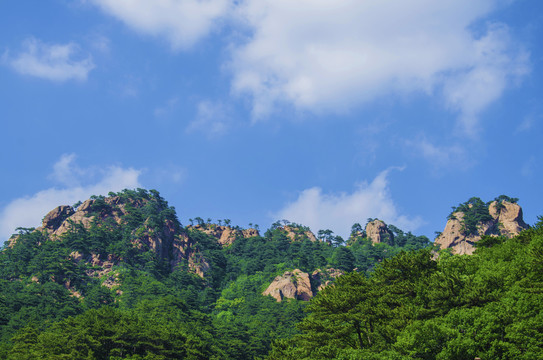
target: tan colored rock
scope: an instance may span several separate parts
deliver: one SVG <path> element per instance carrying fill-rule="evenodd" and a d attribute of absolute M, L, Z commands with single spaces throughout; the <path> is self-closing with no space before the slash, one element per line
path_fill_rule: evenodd
<path fill-rule="evenodd" d="M 50 211 L 44 218 L 42 222 L 42 228 L 54 231 L 60 227 L 64 220 L 75 213 L 74 209 L 70 206 L 62 205 Z"/>
<path fill-rule="evenodd" d="M 368 239 L 374 244 L 383 242 L 387 243 L 388 241 L 393 239 L 393 234 L 388 228 L 386 224 L 380 220 L 376 219 L 367 223 L 365 230 Z"/>
<path fill-rule="evenodd" d="M 498 221 L 499 225 L 500 234 L 510 238 L 518 234 L 523 230 L 528 228 L 529 226 L 524 222 L 522 208 L 518 204 L 505 201 L 502 202 L 501 206 L 497 205 L 496 201 L 493 201 L 489 207 L 489 212 L 492 217 Z"/>
<path fill-rule="evenodd" d="M 113 271 L 113 267 L 119 263 L 120 259 L 115 256 L 111 254 L 104 257 L 99 254 L 91 253 L 90 258 L 85 260 L 95 269 L 90 269 L 86 271 L 87 275 L 100 278 L 111 273 Z M 77 254 L 74 255 L 77 256 Z"/>
<path fill-rule="evenodd" d="M 345 274 L 343 270 L 333 268 L 329 268 L 324 270 L 318 269 L 314 271 L 311 275 L 311 279 L 318 292 L 331 284 L 336 278 Z"/>
<path fill-rule="evenodd" d="M 316 242 L 317 240 L 316 236 L 310 231 L 309 230 L 305 231 L 300 231 L 300 228 L 287 225 L 283 227 L 280 228 L 282 229 L 286 232 L 286 236 L 292 240 L 290 241 L 302 241 L 306 239 L 308 239 L 313 242 Z"/>
<path fill-rule="evenodd" d="M 298 269 L 286 272 L 282 275 L 276 277 L 274 280 L 263 293 L 264 296 L 270 295 L 278 301 L 276 302 L 281 302 L 284 298 L 297 299 L 306 301 L 310 300 L 313 296 L 309 274 L 305 273 Z"/>
<path fill-rule="evenodd" d="M 188 258 L 188 263 L 189 269 L 197 275 L 203 278 L 205 277 L 205 275 L 210 269 L 211 268 L 209 264 L 205 258 L 201 253 L 197 252 L 193 252 Z"/>
<path fill-rule="evenodd" d="M 489 206 L 489 210 L 492 220 L 477 224 L 477 234 L 472 234 L 466 235 L 464 232 L 464 212 L 454 212 L 448 221 L 443 232 L 435 239 L 434 243 L 440 245 L 441 249 L 451 248 L 453 253 L 461 255 L 465 254 L 470 255 L 476 250 L 475 243 L 481 239 L 483 235 L 496 236 L 502 235 L 511 238 L 517 235 L 529 226 L 523 220 L 521 207 L 517 204 L 503 201 L 501 206 L 497 207 L 494 200 Z"/>
<path fill-rule="evenodd" d="M 78 251 L 74 251 L 70 253 L 70 257 L 77 263 L 78 263 L 83 260 L 83 255 Z"/>
<path fill-rule="evenodd" d="M 204 225 L 196 225 L 194 226 L 190 225 L 186 227 L 189 229 L 197 230 L 207 234 L 217 239 L 218 243 L 225 247 L 230 245 L 238 238 L 247 238 L 256 236 L 260 236 L 258 230 L 254 229 L 246 229 L 240 230 L 233 228 L 229 226 L 225 226 L 213 224 L 208 224 Z"/>
<path fill-rule="evenodd" d="M 12 248 L 16 245 L 17 241 L 18 240 L 20 235 L 12 235 L 8 240 L 8 248 Z"/>
<path fill-rule="evenodd" d="M 260 236 L 259 232 L 258 230 L 253 228 L 248 228 L 250 229 L 243 229 L 242 232 L 244 238 L 256 237 Z"/>

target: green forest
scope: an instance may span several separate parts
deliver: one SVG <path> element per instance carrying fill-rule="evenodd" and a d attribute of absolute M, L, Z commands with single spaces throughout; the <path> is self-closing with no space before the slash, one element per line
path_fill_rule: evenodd
<path fill-rule="evenodd" d="M 262 234 L 231 225 L 228 219 L 214 221 L 198 217 L 195 224 L 181 225 L 174 208 L 154 190 L 135 189 L 92 198 L 43 221 L 49 228 L 20 228 L 0 252 L 0 359 L 381 359 L 542 359 L 543 352 L 543 220 L 512 238 L 483 236 L 473 255 L 456 256 L 446 249 L 440 250 L 425 236 L 417 236 L 388 223 L 388 231 L 379 243 L 372 241 L 359 223 L 353 225 L 350 238 L 344 239 L 324 228 L 313 239 L 305 226 L 284 220 L 276 222 Z M 321 284 L 311 277 L 311 289 L 316 295 L 309 301 L 284 297 L 281 301 L 262 294 L 275 279 L 294 269 L 310 274 L 329 274 L 333 271 L 344 275 L 324 277 Z M 227 229 L 235 236 L 230 243 L 220 243 L 214 233 Z M 480 203 L 472 198 L 470 209 L 481 209 Z M 69 220 L 79 214 L 85 214 L 77 221 Z"/>

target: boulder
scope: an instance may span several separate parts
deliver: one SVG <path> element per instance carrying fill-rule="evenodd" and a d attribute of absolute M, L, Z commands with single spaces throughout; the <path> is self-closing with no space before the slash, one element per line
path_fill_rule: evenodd
<path fill-rule="evenodd" d="M 284 298 L 297 299 L 307 301 L 311 299 L 314 295 L 311 286 L 310 278 L 308 273 L 303 272 L 296 268 L 295 270 L 286 272 L 282 275 L 276 277 L 273 281 L 263 293 L 264 296 L 270 295 L 278 301 L 276 302 L 281 302 Z"/>
<path fill-rule="evenodd" d="M 368 239 L 374 244 L 379 243 L 383 243 L 381 242 L 387 243 L 393 239 L 393 234 L 388 228 L 386 224 L 382 220 L 375 219 L 375 220 L 368 222 L 365 229 L 366 234 Z"/>

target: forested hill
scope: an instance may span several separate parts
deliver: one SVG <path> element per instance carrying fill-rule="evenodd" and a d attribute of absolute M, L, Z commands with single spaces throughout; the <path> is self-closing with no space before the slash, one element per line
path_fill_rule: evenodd
<path fill-rule="evenodd" d="M 377 219 L 368 219 L 365 227 L 354 223 L 350 238 L 345 240 L 324 229 L 315 234 L 302 225 L 282 220 L 263 232 L 256 226 L 246 229 L 232 225 L 229 219 L 215 220 L 197 217 L 184 226 L 179 222 L 175 211 L 157 191 L 137 189 L 95 197 L 72 206 L 62 205 L 45 215 L 42 226 L 36 229 L 19 229 L 0 253 L 0 358 L 13 359 L 273 359 L 385 358 L 464 359 L 457 354 L 492 355 L 484 358 L 533 358 L 541 344 L 541 275 L 543 231 L 539 225 L 511 238 L 482 236 L 474 242 L 478 249 L 472 257 L 458 257 L 445 250 L 438 254 L 427 237 L 414 235 Z"/>

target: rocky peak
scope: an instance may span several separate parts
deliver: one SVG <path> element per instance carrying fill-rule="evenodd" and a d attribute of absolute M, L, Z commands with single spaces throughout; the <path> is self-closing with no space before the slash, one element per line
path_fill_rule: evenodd
<path fill-rule="evenodd" d="M 156 192 L 139 191 L 127 191 L 106 197 L 99 196 L 86 200 L 75 208 L 67 205 L 60 206 L 52 210 L 44 217 L 42 226 L 35 230 L 47 232 L 49 240 L 57 240 L 64 234 L 69 232 L 75 224 L 89 230 L 94 221 L 99 226 L 128 226 L 129 216 L 135 214 L 139 217 L 143 216 L 139 224 L 132 223 L 132 245 L 141 251 L 153 251 L 160 258 L 168 262 L 172 269 L 182 263 L 186 263 L 193 272 L 203 277 L 205 273 L 209 269 L 209 265 L 188 237 L 179 227 L 174 217 L 170 218 L 166 215 L 162 217 L 158 216 L 161 222 L 157 222 L 158 213 L 169 208 L 167 204 Z M 74 252 L 72 257 L 76 262 L 83 261 L 101 269 L 88 275 L 95 276 L 104 276 L 103 271 L 109 272 L 113 266 L 123 261 L 123 259 L 112 254 L 93 254 L 89 257 L 82 258 L 78 252 Z M 144 209 L 147 204 L 152 201 L 156 202 L 150 215 Z M 14 246 L 17 240 L 17 236 L 10 240 L 10 246 Z M 103 260 L 104 255 L 109 260 L 98 263 L 97 259 Z"/>
<path fill-rule="evenodd" d="M 230 245 L 238 238 L 247 238 L 256 236 L 260 236 L 258 230 L 253 228 L 247 229 L 239 229 L 228 226 L 219 225 L 215 224 L 207 224 L 201 225 L 199 224 L 194 226 L 190 225 L 186 228 L 200 231 L 205 233 L 217 239 L 218 243 L 225 247 Z"/>
<path fill-rule="evenodd" d="M 50 211 L 44 218 L 42 222 L 42 227 L 45 229 L 54 230 L 58 229 L 65 220 L 76 212 L 73 207 L 66 205 L 62 205 Z"/>
<path fill-rule="evenodd" d="M 479 204 L 471 204 L 461 207 L 462 211 L 455 211 L 450 215 L 443 232 L 435 239 L 434 243 L 440 245 L 441 249 L 451 248 L 453 253 L 458 254 L 472 254 L 475 250 L 475 243 L 481 239 L 483 235 L 496 236 L 504 236 L 511 238 L 529 227 L 523 220 L 521 207 L 517 204 L 506 200 L 499 201 L 495 201 L 485 204 L 484 208 Z M 475 210 L 474 206 L 481 208 L 478 210 L 481 214 L 485 210 L 486 214 L 475 216 L 470 211 Z M 469 228 L 475 226 L 473 230 Z M 473 219 L 479 219 L 477 222 Z"/>
<path fill-rule="evenodd" d="M 500 224 L 499 228 L 500 234 L 509 237 L 515 236 L 523 230 L 528 228 L 529 226 L 524 222 L 522 208 L 517 204 L 506 201 L 500 202 L 494 201 L 489 204 L 489 214 Z"/>
<path fill-rule="evenodd" d="M 386 243 L 390 242 L 394 237 L 393 233 L 389 230 L 387 226 L 383 221 L 378 219 L 373 220 L 368 222 L 365 229 L 366 234 L 368 239 L 374 244 L 383 242 Z"/>
<path fill-rule="evenodd" d="M 306 239 L 308 239 L 313 242 L 316 242 L 317 240 L 316 236 L 309 230 L 307 228 L 303 228 L 298 226 L 288 225 L 286 225 L 282 227 L 279 227 L 279 229 L 283 230 L 288 238 L 292 241 L 302 241 Z"/>

